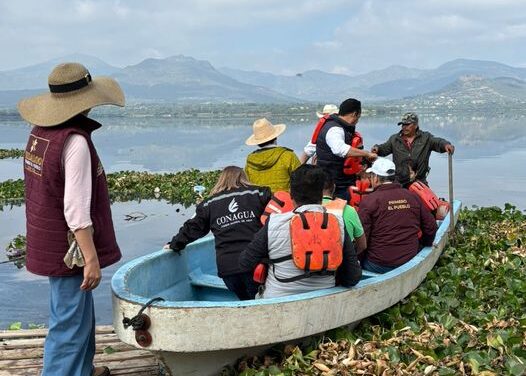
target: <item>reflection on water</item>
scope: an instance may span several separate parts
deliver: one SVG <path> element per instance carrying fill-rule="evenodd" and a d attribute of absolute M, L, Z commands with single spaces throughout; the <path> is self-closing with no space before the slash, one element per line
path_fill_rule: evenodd
<path fill-rule="evenodd" d="M 111 298 L 110 281 L 113 274 L 123 263 L 139 256 L 159 250 L 177 231 L 181 224 L 193 214 L 194 208 L 187 208 L 177 205 L 173 206 L 161 201 L 145 201 L 141 202 L 116 203 L 111 207 L 118 241 L 123 257 L 120 262 L 103 270 L 103 280 L 95 292 L 97 323 L 102 324 L 111 324 Z M 47 278 L 36 276 L 23 269 L 19 270 L 10 264 L 0 264 L 0 295 L 4 303 L 0 306 L 0 328 L 4 328 L 14 321 L 21 321 L 25 323 L 47 323 L 48 317 L 48 295 L 49 291 Z M 0 252 L 0 261 L 5 259 L 3 248 L 15 235 L 25 232 L 24 212 L 25 208 L 21 207 L 5 208 L 0 214 L 0 244 L 2 248 Z M 140 221 L 126 221 L 126 213 L 141 212 L 145 214 L 146 218 Z"/>
<path fill-rule="evenodd" d="M 93 135 L 106 171 L 137 170 L 164 172 L 192 168 L 205 169 L 218 169 L 230 164 L 243 166 L 247 154 L 255 148 L 244 145 L 244 141 L 251 133 L 251 125 L 255 118 L 231 121 L 187 120 L 153 117 L 107 117 L 102 119 L 104 126 Z M 506 202 L 512 202 L 522 209 L 526 208 L 526 150 L 523 146 L 526 134 L 523 117 L 489 118 L 483 116 L 464 118 L 431 116 L 421 116 L 422 128 L 450 140 L 458 147 L 454 159 L 455 196 L 469 206 L 502 205 Z M 98 323 L 111 323 L 110 276 L 125 261 L 159 249 L 176 231 L 193 210 L 168 205 L 164 202 L 146 201 L 114 204 L 113 209 L 118 240 L 123 252 L 123 261 L 104 270 L 104 280 L 95 292 Z M 0 290 L 4 303 L 0 309 L 0 329 L 13 321 L 47 323 L 47 280 L 30 274 L 24 270 L 16 270 L 11 264 L 0 265 Z M 367 147 L 384 141 L 393 133 L 398 131 L 397 118 L 364 118 L 357 124 Z M 2 258 L 5 245 L 16 235 L 25 232 L 23 206 L 0 212 L 0 243 Z M 316 119 L 290 121 L 286 131 L 279 139 L 279 144 L 287 146 L 299 153 L 310 136 Z M 0 148 L 24 148 L 29 128 L 26 124 L 11 118 L 7 122 L 0 117 Z M 429 182 L 439 196 L 448 197 L 447 156 L 434 153 L 430 161 L 431 171 Z M 21 160 L 0 160 L 0 181 L 22 177 Z M 146 213 L 148 218 L 138 222 L 125 222 L 125 214 L 136 211 Z"/>

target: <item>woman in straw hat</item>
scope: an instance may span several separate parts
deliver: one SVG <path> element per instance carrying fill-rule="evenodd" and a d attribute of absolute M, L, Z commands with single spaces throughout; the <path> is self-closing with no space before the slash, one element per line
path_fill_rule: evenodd
<path fill-rule="evenodd" d="M 245 168 L 245 171 L 250 181 L 256 185 L 267 186 L 271 188 L 272 192 L 281 191 L 289 191 L 290 187 L 290 176 L 292 172 L 301 165 L 300 161 L 293 151 L 285 147 L 277 146 L 277 137 L 283 133 L 286 128 L 286 124 L 278 124 L 274 125 L 265 118 L 256 120 L 253 124 L 253 134 L 246 141 L 247 145 L 256 145 L 260 148 L 248 155 Z"/>
<path fill-rule="evenodd" d="M 95 319 L 92 292 L 101 281 L 101 269 L 118 261 L 122 257 L 114 234 L 106 177 L 91 138 L 91 133 L 102 125 L 86 116 L 91 108 L 106 104 L 124 106 L 124 94 L 115 80 L 103 77 L 93 79 L 85 67 L 76 63 L 66 63 L 55 66 L 48 78 L 49 92 L 35 97 L 21 100 L 17 106 L 21 116 L 33 126 L 25 151 L 24 162 L 27 232 L 27 268 L 31 273 L 49 277 L 50 287 L 50 308 L 49 329 L 44 348 L 43 376 L 60 375 L 77 376 L 98 375 L 111 375 L 107 367 L 93 367 L 95 350 Z"/>

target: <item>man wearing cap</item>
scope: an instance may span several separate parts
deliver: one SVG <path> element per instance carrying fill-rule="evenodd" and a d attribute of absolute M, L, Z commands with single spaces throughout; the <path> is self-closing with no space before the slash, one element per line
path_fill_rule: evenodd
<path fill-rule="evenodd" d="M 319 120 L 316 126 L 316 130 L 320 123 L 326 121 L 330 115 L 337 114 L 338 112 L 338 107 L 333 104 L 325 104 L 321 112 L 316 111 L 316 115 Z M 302 153 L 299 159 L 302 164 L 306 163 L 309 159 L 315 156 L 316 150 L 316 144 L 309 140 Z"/>
<path fill-rule="evenodd" d="M 378 273 L 385 273 L 405 263 L 414 257 L 422 246 L 432 246 L 437 228 L 434 217 L 415 193 L 403 188 L 399 183 L 395 182 L 395 165 L 391 160 L 384 158 L 378 158 L 366 172 L 371 174 L 370 180 L 374 191 L 363 198 L 360 204 L 359 216 L 367 239 L 367 247 L 362 264 L 363 269 Z M 419 234 L 420 230 L 422 235 L 419 241 Z"/>
<path fill-rule="evenodd" d="M 401 131 L 393 135 L 383 144 L 373 146 L 371 151 L 383 157 L 392 154 L 394 162 L 399 171 L 402 166 L 402 162 L 408 158 L 412 159 L 416 165 L 416 179 L 421 181 L 427 184 L 427 177 L 429 170 L 429 159 L 432 151 L 442 153 L 446 152 L 453 154 L 455 149 L 453 145 L 445 139 L 433 136 L 431 133 L 419 130 L 419 122 L 417 114 L 413 112 L 406 112 L 398 123 L 401 127 Z"/>
<path fill-rule="evenodd" d="M 265 118 L 256 120 L 253 124 L 253 134 L 246 140 L 246 144 L 251 146 L 256 145 L 260 148 L 247 156 L 245 171 L 251 183 L 260 186 L 268 186 L 273 193 L 279 191 L 289 191 L 290 187 L 290 177 L 292 172 L 301 165 L 295 153 L 290 149 L 283 147 L 277 145 L 277 137 L 283 133 L 286 128 L 286 124 L 278 124 L 274 125 Z"/>
<path fill-rule="evenodd" d="M 21 100 L 17 106 L 22 117 L 33 126 L 24 155 L 24 163 L 27 241 L 26 265 L 29 272 L 50 278 L 50 309 L 49 328 L 44 347 L 43 376 L 67 375 L 82 376 L 90 375 L 107 376 L 111 374 L 107 367 L 93 367 L 95 350 L 95 319 L 92 292 L 99 284 L 101 279 L 101 269 L 117 262 L 122 257 L 114 233 L 109 197 L 105 173 L 91 138 L 91 133 L 102 125 L 86 116 L 91 108 L 106 104 L 124 106 L 124 94 L 116 81 L 107 77 L 92 78 L 86 67 L 76 63 L 66 63 L 55 66 L 48 78 L 49 93 Z"/>
<path fill-rule="evenodd" d="M 339 107 L 338 114 L 334 114 L 329 117 L 321 129 L 317 138 L 316 145 L 317 165 L 323 168 L 325 172 L 332 175 L 336 186 L 335 193 L 336 197 L 348 200 L 349 196 L 348 187 L 354 185 L 356 180 L 356 174 L 347 175 L 344 171 L 345 160 L 349 157 L 363 157 L 373 160 L 378 156 L 373 152 L 369 152 L 365 150 L 357 148 L 351 146 L 352 140 L 355 133 L 355 129 L 361 115 L 361 102 L 353 98 L 349 98 L 342 102 Z"/>

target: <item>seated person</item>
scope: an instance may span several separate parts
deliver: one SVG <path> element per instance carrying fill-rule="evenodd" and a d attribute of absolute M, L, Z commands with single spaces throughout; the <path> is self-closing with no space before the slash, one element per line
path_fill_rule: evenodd
<path fill-rule="evenodd" d="M 366 237 L 359 217 L 356 209 L 347 204 L 345 200 L 337 198 L 333 199 L 334 196 L 335 184 L 332 176 L 326 173 L 326 178 L 323 191 L 323 206 L 329 207 L 326 205 L 334 205 L 341 208 L 342 212 L 339 214 L 343 216 L 345 228 L 350 237 L 354 242 L 357 254 L 359 254 L 366 249 Z"/>
<path fill-rule="evenodd" d="M 301 164 L 295 153 L 290 149 L 277 145 L 277 137 L 283 133 L 286 128 L 286 124 L 279 124 L 273 125 L 266 118 L 256 120 L 253 124 L 253 134 L 246 141 L 246 145 L 256 145 L 260 148 L 247 156 L 245 170 L 249 180 L 256 185 L 269 187 L 273 193 L 279 191 L 289 191 L 290 187 L 290 177 L 292 172 Z"/>
<path fill-rule="evenodd" d="M 367 243 L 365 258 L 362 263 L 362 267 L 367 270 L 378 273 L 385 273 L 403 264 L 413 258 L 420 251 L 419 234 L 420 230 L 422 234 L 421 239 L 423 246 L 432 246 L 437 228 L 435 219 L 415 193 L 403 188 L 399 183 L 395 182 L 395 164 L 387 158 L 378 158 L 367 171 L 371 176 L 371 183 L 375 191 L 365 196 L 360 205 L 359 215 L 366 235 Z"/>
<path fill-rule="evenodd" d="M 251 185 L 242 169 L 235 166 L 228 166 L 221 173 L 216 184 L 211 191 L 209 197 L 197 205 L 194 217 L 186 221 L 168 245 L 164 247 L 177 251 L 184 249 L 186 245 L 206 235 L 211 230 L 215 238 L 216 258 L 218 276 L 222 278 L 228 289 L 236 294 L 240 300 L 246 300 L 253 299 L 259 287 L 252 279 L 252 272 L 241 272 L 238 262 L 240 252 L 251 242 L 255 233 L 261 228 L 260 217 L 271 195 L 268 188 Z"/>
<path fill-rule="evenodd" d="M 313 165 L 303 165 L 293 172 L 291 179 L 291 194 L 295 208 L 292 212 L 271 215 L 263 228 L 255 235 L 254 239 L 241 254 L 239 261 L 242 270 L 250 272 L 260 263 L 270 259 L 268 274 L 261 297 L 266 298 L 277 297 L 333 287 L 337 283 L 346 287 L 354 286 L 361 279 L 361 269 L 351 239 L 345 230 L 342 217 L 327 213 L 322 204 L 322 192 L 325 179 L 325 174 L 321 168 Z M 323 250 L 330 250 L 327 258 L 316 249 L 311 258 L 305 248 L 315 248 L 312 235 L 316 235 L 323 245 Z M 292 260 L 293 252 L 313 268 L 298 265 L 297 260 Z M 321 265 L 320 258 L 322 258 L 324 266 L 320 269 L 314 265 Z M 326 230 L 321 230 L 323 223 L 327 223 Z M 305 269 L 312 270 L 310 274 L 306 273 Z M 340 262 L 332 262 L 338 257 Z M 332 270 L 326 265 L 332 265 Z M 305 228 L 303 221 L 307 223 Z"/>

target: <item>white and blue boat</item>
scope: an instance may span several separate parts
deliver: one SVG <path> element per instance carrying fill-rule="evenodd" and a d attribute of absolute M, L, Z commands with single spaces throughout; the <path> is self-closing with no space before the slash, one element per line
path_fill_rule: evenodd
<path fill-rule="evenodd" d="M 214 241 L 210 237 L 194 242 L 179 254 L 163 250 L 132 260 L 120 268 L 112 278 L 113 302 L 113 322 L 116 333 L 123 342 L 155 352 L 170 370 L 173 376 L 192 375 L 198 376 L 217 375 L 221 368 L 244 355 L 254 355 L 277 343 L 293 341 L 338 327 L 356 323 L 397 303 L 417 288 L 435 264 L 446 244 L 451 227 L 449 215 L 440 225 L 433 246 L 425 248 L 410 261 L 392 271 L 382 275 L 364 271 L 362 279 L 354 288 L 337 287 L 284 297 L 240 302 L 226 287 L 216 273 Z M 130 325 L 130 320 L 122 320 L 134 318 L 142 310 L 147 322 L 141 330 L 141 320 L 132 320 L 139 330 L 135 331 Z M 461 205 L 460 201 L 455 201 L 453 206 L 454 222 L 458 217 Z M 152 302 L 155 297 L 164 299 Z"/>

